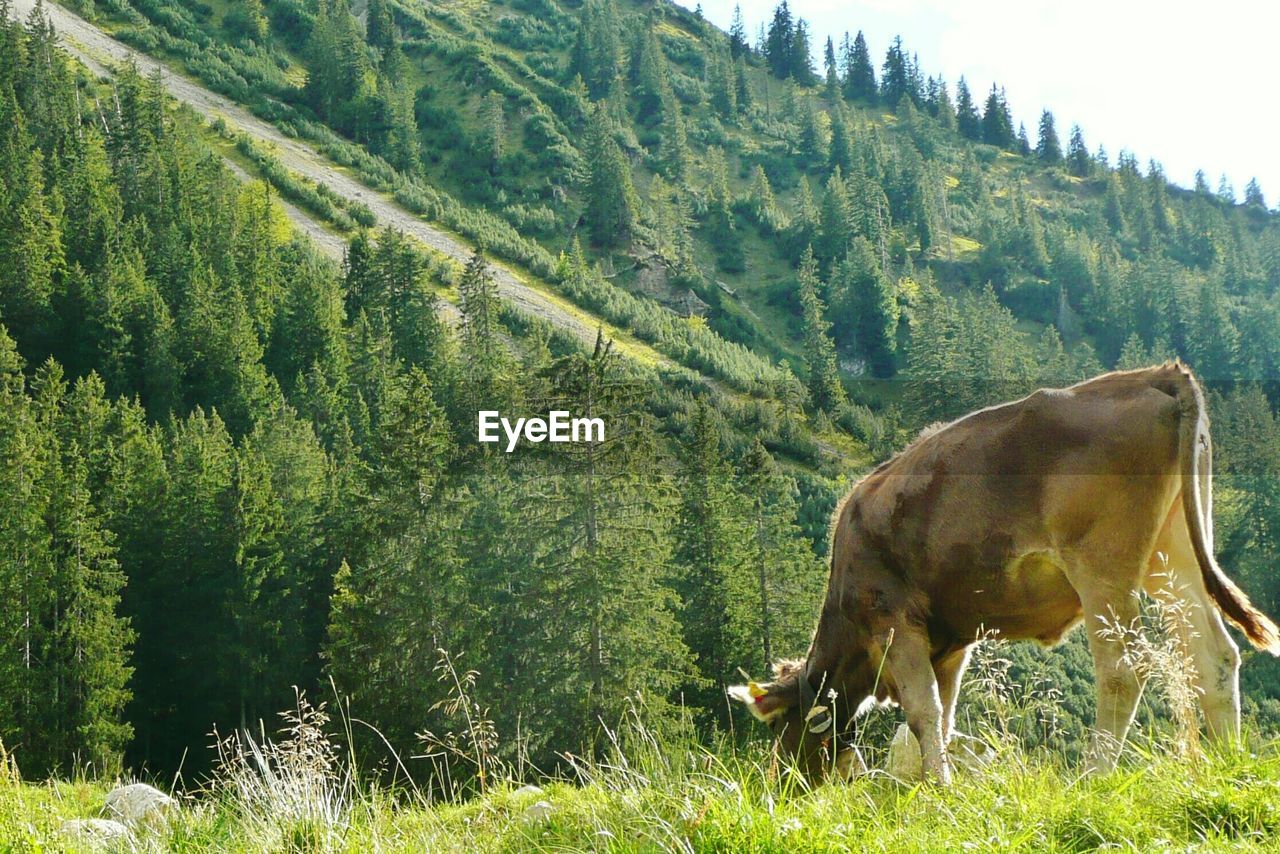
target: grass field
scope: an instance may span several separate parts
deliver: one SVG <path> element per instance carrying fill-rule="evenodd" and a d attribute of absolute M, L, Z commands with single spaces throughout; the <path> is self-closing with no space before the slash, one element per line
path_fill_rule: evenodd
<path fill-rule="evenodd" d="M 1130 748 L 1121 769 L 1107 776 L 1083 778 L 1050 756 L 1031 757 L 1009 746 L 992 769 L 960 775 L 952 788 L 897 781 L 881 773 L 847 783 L 809 789 L 777 770 L 762 747 L 714 755 L 687 743 L 672 750 L 637 729 L 609 760 L 581 767 L 579 781 L 547 784 L 537 790 L 499 782 L 480 795 L 432 803 L 421 793 L 364 788 L 334 770 L 315 745 L 237 758 L 203 793 L 184 797 L 164 830 L 139 832 L 130 845 L 107 850 L 176 851 L 418 851 L 430 850 L 557 851 L 704 850 L 729 851 L 926 851 L 1275 850 L 1280 847 L 1280 752 L 1273 743 L 1257 752 L 1178 759 L 1155 744 Z M 0 850 L 95 850 L 67 842 L 58 829 L 63 819 L 96 816 L 109 785 L 101 782 L 23 783 L 10 774 L 0 787 Z"/>

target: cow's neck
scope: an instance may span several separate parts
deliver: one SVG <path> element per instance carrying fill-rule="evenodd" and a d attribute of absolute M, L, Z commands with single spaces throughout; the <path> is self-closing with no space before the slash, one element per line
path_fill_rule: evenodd
<path fill-rule="evenodd" d="M 807 657 L 801 690 L 801 700 L 806 709 L 819 699 L 829 697 L 829 689 L 836 692 L 835 708 L 841 721 L 851 721 L 866 699 L 875 693 L 880 700 L 885 699 L 885 686 L 876 685 L 876 670 L 868 654 L 872 648 L 864 632 L 841 616 L 834 615 L 828 610 L 823 613 Z M 807 691 L 803 683 L 810 687 Z"/>

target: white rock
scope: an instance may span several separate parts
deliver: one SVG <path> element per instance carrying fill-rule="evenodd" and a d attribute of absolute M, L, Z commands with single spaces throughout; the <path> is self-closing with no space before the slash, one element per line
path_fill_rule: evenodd
<path fill-rule="evenodd" d="M 530 795 L 542 795 L 542 789 L 536 785 L 526 784 L 517 789 L 512 794 L 517 797 L 522 797 Z"/>
<path fill-rule="evenodd" d="M 150 824 L 163 821 L 168 811 L 174 806 L 175 802 L 170 796 L 147 784 L 135 783 L 115 788 L 106 797 L 104 812 L 113 818 L 129 824 Z"/>
<path fill-rule="evenodd" d="M 993 763 L 997 757 L 996 752 L 992 746 L 983 740 L 963 733 L 953 732 L 948 748 L 953 768 L 974 772 L 982 770 Z"/>
<path fill-rule="evenodd" d="M 525 809 L 523 816 L 523 820 L 527 822 L 540 822 L 546 820 L 554 810 L 553 804 L 545 800 L 539 800 Z"/>
<path fill-rule="evenodd" d="M 88 819 L 75 819 L 64 821 L 59 828 L 59 834 L 70 840 L 85 844 L 96 845 L 102 843 L 124 842 L 130 838 L 130 831 L 125 825 L 115 820 L 95 818 Z"/>
<path fill-rule="evenodd" d="M 918 741 L 906 723 L 899 726 L 891 742 L 885 768 L 890 775 L 900 780 L 909 781 L 922 779 L 922 760 L 920 747 Z"/>

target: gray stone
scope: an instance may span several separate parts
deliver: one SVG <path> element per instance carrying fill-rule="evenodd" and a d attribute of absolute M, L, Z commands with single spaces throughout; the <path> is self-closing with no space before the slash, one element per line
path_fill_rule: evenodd
<path fill-rule="evenodd" d="M 62 837 L 81 843 L 95 846 L 109 843 L 124 842 L 130 839 L 131 834 L 128 828 L 119 821 L 97 818 L 75 819 L 64 821 L 59 828 L 59 833 Z"/>
<path fill-rule="evenodd" d="M 169 810 L 174 807 L 175 801 L 168 795 L 145 783 L 136 783 L 118 787 L 109 792 L 105 800 L 104 814 L 112 818 L 131 825 L 145 824 L 150 825 L 163 822 Z"/>

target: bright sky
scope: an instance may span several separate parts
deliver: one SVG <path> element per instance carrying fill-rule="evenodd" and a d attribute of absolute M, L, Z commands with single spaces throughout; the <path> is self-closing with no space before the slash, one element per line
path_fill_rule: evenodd
<path fill-rule="evenodd" d="M 1224 172 L 1241 198 L 1248 179 L 1257 176 L 1270 208 L 1280 204 L 1280 62 L 1280 5 L 1260 0 L 1215 0 L 1205 3 L 1116 0 L 788 0 L 793 15 L 808 21 L 820 74 L 821 48 L 829 34 L 838 46 L 843 32 L 863 31 L 876 64 L 877 80 L 887 45 L 899 33 L 908 51 L 917 52 L 924 75 L 943 73 L 954 99 L 955 83 L 963 73 L 980 107 L 994 80 L 1006 88 L 1015 123 L 1025 122 L 1033 144 L 1040 112 L 1045 106 L 1053 111 L 1064 148 L 1071 125 L 1079 122 L 1091 153 L 1104 144 L 1113 162 L 1121 148 L 1135 152 L 1144 169 L 1152 156 L 1161 162 L 1170 181 L 1190 187 L 1196 169 L 1204 169 L 1213 190 Z M 752 44 L 761 23 L 767 23 L 778 0 L 740 0 Z M 702 0 L 704 15 L 727 30 L 736 0 Z M 681 0 L 691 8 L 697 0 Z"/>

